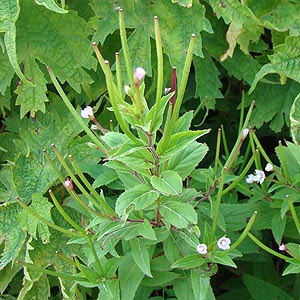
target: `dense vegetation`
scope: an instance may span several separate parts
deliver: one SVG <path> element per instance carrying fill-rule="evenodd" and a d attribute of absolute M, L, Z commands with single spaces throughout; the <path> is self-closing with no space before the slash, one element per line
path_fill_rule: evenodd
<path fill-rule="evenodd" d="M 136 0 L 104 1 L 0 0 L 0 29 L 1 33 L 0 78 L 1 137 L 0 142 L 0 299 L 99 299 L 104 300 L 176 299 L 180 300 L 273 299 L 299 299 L 300 263 L 299 181 L 300 157 L 299 141 L 300 91 L 300 1 L 274 0 L 265 1 L 211 0 Z"/>

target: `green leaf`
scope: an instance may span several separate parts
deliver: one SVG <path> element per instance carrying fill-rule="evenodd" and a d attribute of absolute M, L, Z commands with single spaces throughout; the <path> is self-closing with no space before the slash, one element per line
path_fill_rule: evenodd
<path fill-rule="evenodd" d="M 146 277 L 142 280 L 141 284 L 144 286 L 150 286 L 154 287 L 161 286 L 169 285 L 169 284 L 180 276 L 180 274 L 174 272 L 164 271 L 152 271 L 153 278 Z"/>
<path fill-rule="evenodd" d="M 261 22 L 247 6 L 243 4 L 238 1 L 232 0 L 222 0 L 222 4 L 217 0 L 209 0 L 210 3 L 214 12 L 216 13 L 218 18 L 222 17 L 227 25 L 228 24 L 241 29 L 235 38 L 240 47 L 243 52 L 248 53 L 248 48 L 250 41 L 257 42 L 260 36 L 263 32 L 263 27 Z M 227 59 L 228 53 L 225 52 L 223 59 Z M 234 49 L 229 49 L 227 51 L 232 50 Z"/>
<path fill-rule="evenodd" d="M 138 267 L 143 273 L 149 277 L 153 277 L 151 273 L 150 264 L 150 257 L 149 253 L 148 246 L 143 243 L 142 239 L 136 238 L 131 240 L 130 239 L 131 253 L 133 258 L 135 262 Z"/>
<path fill-rule="evenodd" d="M 153 187 L 163 194 L 172 195 L 177 195 L 181 193 L 182 187 L 182 181 L 180 177 L 175 171 L 167 170 L 165 171 L 164 171 L 158 176 L 153 175 L 150 180 Z"/>
<path fill-rule="evenodd" d="M 202 300 L 206 300 L 207 299 L 207 295 L 210 285 L 210 277 L 204 274 L 201 274 L 199 271 L 195 270 L 191 270 L 191 279 L 192 287 L 195 298 L 196 299 Z"/>
<path fill-rule="evenodd" d="M 120 293 L 119 284 L 119 280 L 114 279 L 112 280 L 107 280 L 101 283 L 99 287 L 99 292 L 97 300 L 120 300 Z"/>
<path fill-rule="evenodd" d="M 237 268 L 236 264 L 233 261 L 228 255 L 219 255 L 215 253 L 216 254 L 212 255 L 211 260 L 216 263 L 231 267 L 236 268 Z"/>
<path fill-rule="evenodd" d="M 280 211 L 272 217 L 272 232 L 276 242 L 279 246 L 281 243 L 283 234 L 285 229 L 286 221 L 286 217 L 285 215 L 282 219 L 281 215 Z"/>
<path fill-rule="evenodd" d="M 206 260 L 202 255 L 198 254 L 194 254 L 187 256 L 178 260 L 171 265 L 171 268 L 175 268 L 188 269 L 196 268 L 202 265 L 207 262 L 207 258 Z"/>
<path fill-rule="evenodd" d="M 182 180 L 183 180 L 193 172 L 195 168 L 204 157 L 208 151 L 208 147 L 206 144 L 202 144 L 195 142 L 193 142 L 183 150 L 178 153 L 174 154 L 170 160 L 169 160 L 167 168 L 174 171 L 178 173 Z"/>
<path fill-rule="evenodd" d="M 148 185 L 144 184 L 140 184 L 126 191 L 119 196 L 116 203 L 116 213 L 120 216 L 121 216 L 125 213 L 126 209 L 132 206 L 135 210 L 139 210 L 147 208 L 149 206 L 155 202 L 155 201 L 159 196 L 159 192 L 154 190 Z"/>
<path fill-rule="evenodd" d="M 0 73 L 0 92 L 3 96 L 5 94 L 14 74 L 14 71 L 10 63 L 9 62 L 7 55 L 1 51 L 0 52 L 0 66 L 1 64 Z M 1 104 L 2 102 L 2 98 L 0 102 Z"/>
<path fill-rule="evenodd" d="M 0 32 L 5 32 L 4 37 L 4 42 L 8 57 L 12 67 L 17 74 L 23 82 L 33 87 L 33 84 L 26 79 L 21 70 L 19 66 L 17 57 L 16 48 L 16 28 L 15 23 L 19 16 L 20 9 L 18 0 L 0 0 L 0 21 L 1 19 L 0 28 Z"/>
<path fill-rule="evenodd" d="M 185 7 L 190 8 L 192 7 L 192 0 L 172 0 L 172 3 L 176 3 L 180 5 Z"/>
<path fill-rule="evenodd" d="M 251 116 L 250 125 L 254 127 L 260 128 L 264 123 L 270 122 L 270 128 L 276 132 L 280 132 L 285 123 L 288 127 L 290 124 L 290 120 L 289 118 L 292 105 L 299 92 L 300 84 L 296 82 L 288 79 L 284 86 L 280 85 L 269 84 L 262 82 L 258 84 L 254 92 L 250 95 L 245 95 L 246 102 L 249 102 L 255 99 L 255 107 Z M 267 89 L 268 93 L 265 93 Z"/>
<path fill-rule="evenodd" d="M 38 5 L 42 5 L 44 6 L 48 9 L 53 11 L 57 13 L 67 13 L 68 11 L 61 8 L 56 4 L 54 0 L 35 0 L 35 1 Z"/>
<path fill-rule="evenodd" d="M 150 223 L 147 219 L 144 219 L 144 222 L 140 224 L 139 229 L 139 234 L 143 236 L 145 238 L 151 240 L 157 240 L 157 238 L 155 232 Z"/>
<path fill-rule="evenodd" d="M 290 124 L 291 133 L 293 140 L 294 143 L 299 144 L 300 144 L 300 92 L 295 99 L 292 105 L 290 112 Z"/>
<path fill-rule="evenodd" d="M 275 294 L 276 295 L 276 299 L 281 300 L 291 300 L 294 298 L 293 297 L 289 295 L 289 294 L 279 287 L 269 283 L 263 280 L 250 275 L 244 274 L 243 276 L 243 280 L 245 285 L 251 296 L 254 300 L 266 300 L 273 299 Z"/>
<path fill-rule="evenodd" d="M 19 223 L 23 228 L 27 230 L 29 234 L 33 236 L 36 240 L 37 236 L 36 232 L 38 231 L 39 236 L 43 243 L 50 243 L 50 233 L 47 225 L 46 225 L 26 211 L 24 210 L 19 213 L 18 218 Z M 40 215 L 40 216 L 49 221 L 52 221 L 50 209 L 54 206 L 48 202 L 48 199 L 43 197 L 39 194 L 33 194 L 31 203 L 30 208 Z"/>
<path fill-rule="evenodd" d="M 256 75 L 249 91 L 249 93 L 252 93 L 256 86 L 259 80 L 263 78 L 266 74 L 278 73 L 283 81 L 285 76 L 286 77 L 290 78 L 300 83 L 300 71 L 299 67 L 300 55 L 300 36 L 288 36 L 285 41 L 285 44 L 279 45 L 274 48 L 274 54 L 269 56 L 270 63 L 264 65 L 259 71 Z"/>
<path fill-rule="evenodd" d="M 47 81 L 45 79 L 43 74 L 40 70 L 39 67 L 34 58 L 28 56 L 27 60 L 25 72 L 25 76 L 31 80 L 34 80 L 36 86 L 32 87 L 27 85 L 19 85 L 15 91 L 18 96 L 16 101 L 16 105 L 21 105 L 20 116 L 22 119 L 29 111 L 31 117 L 35 117 L 36 112 L 40 110 L 41 112 L 45 113 L 45 102 L 48 102 L 48 98 L 46 96 L 47 89 L 46 85 Z"/>
<path fill-rule="evenodd" d="M 193 300 L 194 298 L 194 296 L 191 283 L 190 280 L 190 278 L 181 276 L 183 277 L 178 278 L 173 284 L 173 288 L 176 296 L 178 300 Z"/>
<path fill-rule="evenodd" d="M 144 276 L 144 274 L 140 269 L 136 267 L 135 261 L 130 253 L 127 253 L 124 259 L 119 268 L 119 278 L 120 282 L 121 298 L 123 300 L 133 300 L 138 287 L 140 284 Z"/>
<path fill-rule="evenodd" d="M 284 276 L 290 274 L 295 274 L 300 273 L 300 266 L 299 261 L 296 263 L 290 263 L 285 269 L 282 274 Z"/>
<path fill-rule="evenodd" d="M 1 245 L 4 241 L 4 248 L 1 255 L 0 264 L 0 270 L 2 269 L 12 261 L 14 261 L 18 256 L 20 252 L 25 241 L 26 236 L 19 225 L 17 219 L 18 214 L 21 210 L 20 206 L 16 203 L 6 203 L 0 206 L 0 234 L 1 240 L 0 238 Z"/>
<path fill-rule="evenodd" d="M 195 211 L 191 205 L 185 203 L 181 203 L 173 201 L 167 201 L 169 202 L 162 203 L 160 206 L 159 210 L 161 214 L 164 221 L 171 225 L 173 225 L 178 228 L 184 228 L 188 226 L 190 224 L 196 224 L 197 222 L 197 215 Z"/>
<path fill-rule="evenodd" d="M 172 135 L 171 136 L 165 148 L 166 149 L 161 149 L 162 144 L 163 146 L 162 139 L 158 144 L 157 149 L 157 153 L 161 155 L 160 163 L 170 158 L 175 154 L 186 147 L 198 138 L 209 132 L 211 130 L 198 130 L 196 131 L 189 131 L 179 132 Z"/>
<path fill-rule="evenodd" d="M 219 89 L 223 86 L 219 79 L 220 73 L 214 63 L 212 59 L 206 51 L 204 51 L 204 58 L 194 57 L 195 75 L 196 86 L 195 97 L 200 98 L 201 102 L 205 102 L 205 106 L 208 109 L 214 109 L 215 99 L 223 98 L 223 96 Z"/>
<path fill-rule="evenodd" d="M 20 60 L 24 61 L 25 69 L 29 59 L 36 58 L 42 63 L 50 66 L 56 75 L 62 83 L 66 81 L 79 93 L 81 90 L 81 85 L 91 83 L 91 78 L 88 74 L 82 67 L 82 63 L 86 57 L 86 55 L 90 48 L 90 43 L 87 37 L 86 25 L 84 20 L 78 16 L 77 12 L 71 11 L 65 14 L 58 14 L 49 10 L 43 6 L 35 5 L 33 1 L 21 1 L 21 13 L 16 24 L 18 34 L 17 38 L 18 50 L 18 55 Z M 28 22 L 28 19 L 34 20 L 34 22 Z M 42 71 L 47 72 L 44 66 Z M 38 79 L 35 77 L 34 82 Z M 39 78 L 38 82 L 42 81 Z M 46 35 L 47 39 L 44 38 Z"/>

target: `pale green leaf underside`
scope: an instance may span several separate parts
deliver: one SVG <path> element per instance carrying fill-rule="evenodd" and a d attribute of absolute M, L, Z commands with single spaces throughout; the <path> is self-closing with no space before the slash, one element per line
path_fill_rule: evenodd
<path fill-rule="evenodd" d="M 278 46 L 274 48 L 274 54 L 269 56 L 271 62 L 263 66 L 256 75 L 251 87 L 248 93 L 252 93 L 256 86 L 259 80 L 268 74 L 278 73 L 284 81 L 284 77 L 288 77 L 300 83 L 300 36 L 290 36 L 286 38 L 285 44 Z"/>
<path fill-rule="evenodd" d="M 297 144 L 300 144 L 300 92 L 297 97 L 295 99 L 292 106 L 290 113 L 291 130 L 291 134 L 293 139 L 293 142 Z"/>
<path fill-rule="evenodd" d="M 42 5 L 44 6 L 48 9 L 53 11 L 57 13 L 67 13 L 68 11 L 61 8 L 56 4 L 54 0 L 35 0 L 35 1 L 38 5 Z"/>

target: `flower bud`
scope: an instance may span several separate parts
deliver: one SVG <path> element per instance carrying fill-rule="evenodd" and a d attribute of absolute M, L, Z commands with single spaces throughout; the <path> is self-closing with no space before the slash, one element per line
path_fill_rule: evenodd
<path fill-rule="evenodd" d="M 81 117 L 84 118 L 89 118 L 93 119 L 94 117 L 93 110 L 91 106 L 87 106 L 82 110 L 81 111 Z"/>
<path fill-rule="evenodd" d="M 138 83 L 145 77 L 146 73 L 144 69 L 140 67 L 137 67 L 134 72 L 134 81 Z"/>

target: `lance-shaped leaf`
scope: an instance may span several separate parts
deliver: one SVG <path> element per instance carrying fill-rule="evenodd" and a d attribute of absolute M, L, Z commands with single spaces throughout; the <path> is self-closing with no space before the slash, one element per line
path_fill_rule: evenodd
<path fill-rule="evenodd" d="M 173 195 L 177 195 L 181 192 L 182 188 L 182 179 L 175 171 L 167 170 L 163 172 L 158 176 L 155 176 L 155 175 L 150 178 L 152 186 L 160 192 L 164 194 Z"/>
<path fill-rule="evenodd" d="M 140 210 L 146 208 L 155 202 L 155 201 L 159 196 L 159 192 L 155 190 L 150 186 L 145 184 L 140 184 L 126 191 L 119 196 L 116 203 L 116 211 L 119 216 L 122 216 L 125 212 L 127 208 L 132 207 L 136 210 Z"/>
<path fill-rule="evenodd" d="M 207 258 L 206 260 L 202 255 L 198 254 L 193 254 L 182 258 L 178 260 L 172 264 L 171 268 L 176 268 L 187 269 L 196 268 L 202 265 L 207 262 Z"/>
<path fill-rule="evenodd" d="M 152 277 L 150 266 L 150 260 L 149 251 L 147 245 L 143 243 L 142 239 L 136 238 L 130 240 L 131 252 L 132 255 L 135 262 L 138 267 L 143 273 L 149 277 Z"/>
<path fill-rule="evenodd" d="M 173 201 L 167 201 L 169 202 L 162 203 L 160 206 L 159 210 L 163 219 L 166 224 L 172 225 L 178 228 L 184 228 L 188 226 L 190 224 L 196 224 L 197 222 L 197 215 L 195 211 L 192 206 L 186 203 L 182 203 Z"/>
<path fill-rule="evenodd" d="M 286 82 L 286 76 L 300 83 L 300 36 L 290 36 L 286 38 L 285 44 L 279 45 L 274 48 L 275 54 L 268 56 L 271 62 L 263 66 L 256 75 L 249 92 L 250 93 L 254 90 L 259 80 L 268 74 L 277 73 L 280 75 L 282 84 Z"/>
<path fill-rule="evenodd" d="M 207 298 L 207 294 L 210 286 L 210 277 L 204 274 L 203 274 L 197 270 L 193 269 L 192 271 L 191 269 L 191 280 L 193 292 L 195 296 L 195 299 L 204 300 L 208 299 Z"/>

